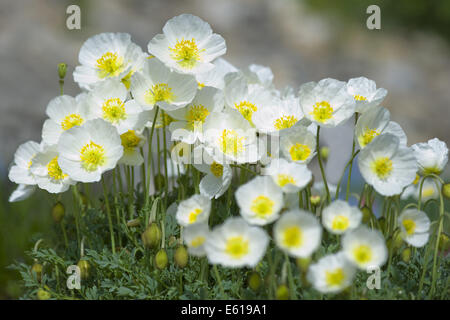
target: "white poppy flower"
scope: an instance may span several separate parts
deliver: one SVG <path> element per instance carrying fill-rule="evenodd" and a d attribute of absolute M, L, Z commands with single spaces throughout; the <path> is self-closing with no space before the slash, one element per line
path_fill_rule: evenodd
<path fill-rule="evenodd" d="M 421 174 L 425 175 L 430 173 L 439 174 L 443 171 L 448 161 L 448 149 L 446 143 L 436 138 L 434 138 L 425 143 L 419 143 L 412 145 L 412 149 L 414 150 L 414 154 L 417 160 Z"/>
<path fill-rule="evenodd" d="M 195 194 L 189 198 L 180 202 L 177 209 L 176 216 L 177 221 L 179 225 L 184 226 L 188 226 L 193 224 L 202 223 L 207 223 L 209 216 L 211 208 L 211 203 L 210 199 L 199 194 Z"/>
<path fill-rule="evenodd" d="M 273 159 L 269 165 L 265 169 L 264 167 L 263 173 L 272 177 L 273 181 L 281 188 L 283 192 L 288 193 L 296 193 L 306 187 L 306 185 L 310 182 L 312 178 L 312 174 L 310 170 L 305 165 L 292 162 L 289 162 L 282 158 Z"/>
<path fill-rule="evenodd" d="M 355 136 L 361 149 L 366 146 L 377 136 L 381 134 L 387 133 L 391 133 L 399 138 L 402 145 L 406 146 L 407 142 L 407 137 L 403 130 L 398 123 L 389 120 L 390 118 L 390 114 L 388 110 L 380 106 L 373 106 L 368 111 L 361 115 L 357 122 L 355 129 Z"/>
<path fill-rule="evenodd" d="M 383 101 L 387 94 L 387 90 L 382 88 L 376 88 L 376 83 L 372 80 L 370 80 L 364 77 L 359 77 L 350 79 L 347 84 L 347 92 L 354 97 L 356 104 L 356 112 L 363 113 L 367 112 L 373 107 L 380 105 L 382 101 Z"/>
<path fill-rule="evenodd" d="M 297 209 L 294 209 L 284 213 L 276 223 L 273 230 L 274 234 L 274 240 L 278 247 L 289 255 L 295 257 L 309 257 L 320 245 L 322 233 L 322 228 L 318 220 L 312 213 Z"/>
<path fill-rule="evenodd" d="M 306 164 L 309 163 L 316 153 L 316 136 L 310 132 L 307 128 L 301 125 L 296 125 L 280 135 L 280 150 L 283 156 L 290 161 L 302 164 Z"/>
<path fill-rule="evenodd" d="M 163 34 L 158 34 L 148 43 L 148 51 L 169 67 L 174 69 L 179 72 L 193 74 L 202 73 L 210 70 L 214 67 L 211 62 L 226 52 L 226 46 L 225 41 L 220 35 L 213 33 L 210 25 L 202 20 L 198 17 L 188 14 L 182 14 L 167 21 L 163 28 Z"/>
<path fill-rule="evenodd" d="M 28 142 L 21 144 L 16 151 L 14 157 L 14 164 L 10 169 L 8 177 L 10 181 L 14 182 L 18 184 L 31 185 L 35 185 L 36 183 L 35 178 L 30 169 L 34 160 L 34 158 L 42 149 L 41 145 L 33 141 L 28 141 Z"/>
<path fill-rule="evenodd" d="M 365 226 L 361 226 L 356 229 L 348 232 L 343 236 L 342 243 L 343 251 L 348 260 L 360 269 L 364 270 L 368 268 L 381 267 L 386 262 L 388 253 L 384 238 L 380 231 L 370 229 Z"/>
<path fill-rule="evenodd" d="M 334 234 L 342 234 L 356 228 L 360 225 L 362 218 L 362 212 L 358 208 L 354 206 L 350 206 L 346 201 L 340 200 L 335 200 L 322 210 L 322 222 L 325 228 L 330 232 Z"/>
<path fill-rule="evenodd" d="M 225 76 L 232 72 L 236 72 L 239 70 L 231 64 L 226 60 L 222 58 L 217 58 L 213 63 L 214 67 L 212 70 L 195 75 L 198 84 L 199 90 L 206 86 L 213 87 L 218 89 L 223 90 L 225 86 Z"/>
<path fill-rule="evenodd" d="M 184 228 L 183 233 L 183 237 L 184 241 L 188 247 L 188 251 L 191 255 L 199 257 L 206 255 L 205 246 L 206 241 L 210 233 L 210 231 L 207 223 L 199 223 L 191 225 Z"/>
<path fill-rule="evenodd" d="M 236 201 L 240 209 L 240 213 L 244 219 L 248 221 L 250 224 L 261 225 L 265 225 L 274 221 L 279 217 L 279 213 L 283 206 L 283 196 L 282 191 L 273 181 L 271 177 L 267 176 L 258 176 L 245 184 L 241 185 L 235 192 Z"/>
<path fill-rule="evenodd" d="M 353 97 L 347 92 L 346 83 L 344 82 L 329 78 L 325 78 L 317 83 L 313 82 L 306 83 L 300 87 L 299 93 L 300 105 L 305 116 L 307 118 L 318 125 L 326 127 L 335 127 L 347 120 L 354 114 L 355 108 L 355 102 Z"/>
<path fill-rule="evenodd" d="M 69 175 L 73 180 L 83 182 L 96 182 L 100 180 L 103 172 L 113 169 L 118 161 L 123 156 L 123 148 L 121 144 L 121 140 L 116 128 L 109 123 L 101 119 L 96 119 L 87 121 L 80 127 L 74 127 L 64 132 L 59 139 L 58 148 L 59 157 L 58 158 L 58 163 L 63 172 Z"/>
<path fill-rule="evenodd" d="M 401 193 L 404 188 L 412 183 L 416 179 L 417 165 L 413 151 L 408 147 L 401 145 L 399 138 L 391 134 L 383 134 L 373 139 L 371 143 L 360 152 L 358 159 L 358 163 L 360 171 L 363 177 L 368 184 L 373 186 L 378 193 L 385 196 L 392 196 Z"/>
<path fill-rule="evenodd" d="M 141 72 L 136 72 L 131 78 L 131 91 L 134 99 L 142 106 L 144 110 L 150 110 L 157 106 L 166 111 L 172 111 L 184 107 L 193 100 L 197 90 L 197 83 L 194 77 L 190 75 L 181 74 L 171 70 L 165 66 L 162 62 L 155 58 L 146 60 L 144 64 Z"/>
<path fill-rule="evenodd" d="M 212 87 L 204 87 L 201 91 L 200 89 L 192 102 L 185 107 L 168 113 L 173 119 L 177 120 L 170 123 L 169 128 L 172 134 L 172 140 L 186 142 L 184 143 L 193 144 L 198 140 L 203 141 L 203 126 L 209 115 L 213 112 L 220 112 L 223 108 L 223 96 L 221 91 Z"/>
<path fill-rule="evenodd" d="M 409 244 L 415 247 L 422 247 L 428 242 L 430 225 L 430 220 L 427 215 L 423 212 L 416 209 L 406 209 L 398 218 L 398 223 L 400 227 L 401 232 L 400 233 L 401 237 Z"/>
<path fill-rule="evenodd" d="M 308 281 L 312 284 L 315 289 L 323 293 L 337 293 L 350 286 L 356 273 L 356 269 L 345 257 L 344 253 L 340 252 L 335 254 L 329 254 L 323 257 L 309 267 L 307 277 Z"/>
<path fill-rule="evenodd" d="M 121 142 L 123 149 L 123 154 L 118 163 L 133 166 L 137 166 L 141 165 L 144 161 L 144 159 L 140 151 L 140 149 L 144 144 L 146 142 L 146 138 L 142 134 L 142 132 L 133 130 L 128 130 L 120 135 Z"/>
<path fill-rule="evenodd" d="M 46 147 L 34 157 L 33 162 L 30 168 L 31 171 L 34 176 L 39 188 L 46 190 L 51 193 L 61 193 L 67 191 L 70 185 L 74 185 L 76 182 L 70 178 L 67 174 L 63 172 L 58 163 L 58 154 L 57 147 L 55 144 L 54 146 Z"/>
<path fill-rule="evenodd" d="M 221 225 L 214 228 L 208 237 L 205 246 L 208 259 L 211 264 L 220 264 L 226 267 L 242 267 L 247 266 L 251 268 L 256 266 L 264 255 L 269 241 L 269 238 L 265 231 L 259 227 L 250 225 L 242 218 L 233 217 L 228 219 Z"/>
<path fill-rule="evenodd" d="M 129 88 L 129 77 L 136 71 L 141 69 L 146 57 L 141 48 L 132 42 L 129 34 L 123 33 L 102 33 L 92 37 L 85 41 L 80 50 L 79 55 L 79 61 L 81 65 L 76 67 L 73 74 L 74 80 L 82 89 L 90 90 L 96 85 L 108 78 L 116 78 L 123 81 Z"/>
<path fill-rule="evenodd" d="M 86 103 L 87 95 L 80 95 L 75 98 L 67 95 L 63 95 L 55 98 L 50 101 L 47 107 L 46 112 L 49 118 L 44 123 L 42 133 L 42 139 L 45 144 L 50 146 L 57 144 L 60 136 L 63 132 L 75 126 L 81 126 L 84 122 L 88 120 L 88 106 Z"/>

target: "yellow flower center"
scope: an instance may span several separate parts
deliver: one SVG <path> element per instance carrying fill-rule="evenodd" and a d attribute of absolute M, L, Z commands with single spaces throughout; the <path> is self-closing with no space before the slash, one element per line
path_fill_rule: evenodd
<path fill-rule="evenodd" d="M 196 208 L 196 209 L 189 213 L 189 223 L 191 224 L 197 221 L 197 217 L 203 212 L 203 210 L 199 208 Z"/>
<path fill-rule="evenodd" d="M 58 157 L 56 156 L 47 164 L 47 168 L 48 174 L 53 180 L 61 180 L 67 177 L 67 174 L 64 174 L 61 169 L 58 163 Z"/>
<path fill-rule="evenodd" d="M 234 259 L 239 259 L 248 254 L 249 250 L 249 242 L 241 236 L 235 236 L 227 239 L 225 250 L 226 253 Z"/>
<path fill-rule="evenodd" d="M 359 95 L 354 95 L 354 99 L 357 101 L 367 101 L 367 98 L 365 96 Z"/>
<path fill-rule="evenodd" d="M 124 133 L 120 136 L 121 140 L 121 143 L 124 149 L 124 151 L 134 151 L 135 148 L 138 147 L 139 144 L 141 140 L 142 139 L 138 136 L 137 136 L 134 130 L 128 130 L 128 131 Z"/>
<path fill-rule="evenodd" d="M 252 103 L 248 101 L 241 101 L 238 105 L 236 102 L 235 107 L 242 115 L 247 121 L 251 122 L 252 116 L 253 113 L 257 111 L 257 107 Z"/>
<path fill-rule="evenodd" d="M 274 203 L 271 199 L 265 196 L 261 195 L 260 195 L 253 200 L 250 208 L 258 217 L 265 218 L 265 216 L 271 215 L 273 213 L 273 209 Z"/>
<path fill-rule="evenodd" d="M 171 102 L 174 98 L 174 94 L 173 96 L 172 89 L 165 83 L 159 83 L 161 84 L 156 84 L 151 87 L 144 95 L 145 102 L 152 105 L 158 102 L 164 101 L 167 102 Z"/>
<path fill-rule="evenodd" d="M 81 156 L 80 155 L 81 163 L 82 167 L 87 171 L 95 171 L 98 167 L 103 165 L 106 162 L 105 151 L 103 147 L 91 141 L 82 148 L 80 152 Z"/>
<path fill-rule="evenodd" d="M 299 226 L 291 226 L 286 228 L 285 228 L 283 232 L 283 239 L 282 241 L 284 245 L 285 246 L 289 248 L 297 248 L 301 246 L 303 242 L 303 233 Z"/>
<path fill-rule="evenodd" d="M 210 167 L 210 171 L 214 174 L 213 175 L 219 178 L 220 177 L 222 177 L 223 173 L 223 169 L 224 169 L 223 165 L 216 162 L 213 162 Z"/>
<path fill-rule="evenodd" d="M 294 146 L 293 144 L 289 150 L 289 152 L 293 161 L 304 161 L 309 157 L 311 153 L 311 149 L 306 145 L 300 144 L 301 143 L 296 143 Z"/>
<path fill-rule="evenodd" d="M 313 107 L 313 111 L 309 114 L 313 116 L 313 117 L 315 121 L 319 122 L 324 123 L 333 117 L 333 109 L 327 101 L 320 101 L 322 102 L 317 102 Z"/>
<path fill-rule="evenodd" d="M 277 183 L 280 187 L 283 187 L 288 184 L 295 184 L 295 181 L 293 177 L 287 174 L 278 174 L 276 179 Z"/>
<path fill-rule="evenodd" d="M 380 135 L 380 131 L 378 130 L 368 129 L 370 128 L 366 127 L 363 132 L 363 134 L 358 137 L 358 140 L 361 147 L 364 147 L 372 141 L 376 136 Z"/>
<path fill-rule="evenodd" d="M 372 164 L 372 168 L 373 172 L 377 175 L 378 178 L 383 179 L 383 180 L 388 178 L 392 171 L 393 167 L 393 162 L 387 157 L 379 157 L 379 158 L 375 160 Z"/>
<path fill-rule="evenodd" d="M 117 76 L 124 70 L 123 57 L 118 57 L 117 53 L 107 52 L 100 57 L 97 61 L 96 67 L 98 68 L 98 76 L 101 78 Z"/>
<path fill-rule="evenodd" d="M 424 175 L 433 174 L 439 175 L 441 174 L 441 170 L 439 168 L 435 167 L 425 167 L 423 171 Z"/>
<path fill-rule="evenodd" d="M 332 222 L 332 229 L 334 230 L 338 230 L 343 231 L 347 229 L 349 225 L 349 221 L 348 217 L 341 215 L 339 215 L 334 218 Z"/>
<path fill-rule="evenodd" d="M 355 259 L 358 263 L 363 264 L 370 262 L 372 259 L 372 249 L 367 245 L 360 245 L 356 247 L 355 247 L 353 251 L 353 254 Z"/>
<path fill-rule="evenodd" d="M 338 268 L 332 271 L 326 271 L 325 274 L 325 278 L 327 285 L 331 287 L 336 286 L 340 286 L 343 282 L 345 280 L 345 276 L 344 272 L 342 268 Z"/>
<path fill-rule="evenodd" d="M 135 71 L 133 70 L 131 71 L 126 75 L 122 79 L 121 81 L 125 86 L 129 91 L 131 84 L 131 77 L 134 73 Z"/>
<path fill-rule="evenodd" d="M 193 129 L 201 127 L 201 126 L 204 122 L 207 116 L 210 114 L 209 110 L 202 105 L 194 105 L 190 107 L 189 106 L 189 110 L 187 114 L 186 119 L 187 119 L 189 128 Z"/>
<path fill-rule="evenodd" d="M 84 121 L 82 117 L 78 114 L 71 114 L 67 116 L 66 116 L 61 123 L 61 126 L 63 130 L 67 130 L 73 127 L 74 126 L 78 126 L 82 125 Z"/>
<path fill-rule="evenodd" d="M 243 151 L 244 147 L 243 143 L 244 137 L 240 137 L 236 131 L 224 129 L 221 136 L 219 137 L 218 141 L 220 150 L 225 154 L 229 155 L 233 155 L 235 156 L 241 152 Z"/>
<path fill-rule="evenodd" d="M 206 85 L 204 83 L 198 82 L 197 81 L 198 86 L 198 90 L 200 90 Z"/>
<path fill-rule="evenodd" d="M 168 47 L 171 52 L 171 58 L 175 60 L 181 67 L 189 69 L 193 68 L 196 65 L 197 61 L 201 60 L 201 56 L 200 53 L 205 49 L 199 50 L 194 38 L 187 40 L 183 39 L 177 41 L 174 47 Z"/>
<path fill-rule="evenodd" d="M 102 106 L 102 114 L 104 119 L 112 123 L 117 124 L 119 121 L 124 120 L 128 117 L 127 116 L 124 103 L 118 98 L 112 98 L 105 101 Z"/>
<path fill-rule="evenodd" d="M 410 235 L 414 234 L 416 227 L 416 222 L 411 219 L 404 219 L 402 222 L 403 227 L 404 227 L 407 234 Z"/>
<path fill-rule="evenodd" d="M 274 121 L 274 125 L 275 129 L 279 130 L 286 129 L 291 127 L 295 124 L 297 123 L 298 119 L 291 115 L 285 115 L 279 118 Z"/>
<path fill-rule="evenodd" d="M 202 245 L 203 245 L 206 240 L 206 238 L 202 236 L 197 236 L 199 237 L 194 238 L 191 242 L 190 246 L 196 248 Z"/>

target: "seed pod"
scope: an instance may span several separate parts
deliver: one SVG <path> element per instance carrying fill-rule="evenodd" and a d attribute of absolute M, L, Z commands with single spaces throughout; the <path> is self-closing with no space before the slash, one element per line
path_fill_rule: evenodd
<path fill-rule="evenodd" d="M 80 275 L 82 279 L 87 279 L 89 276 L 89 272 L 90 266 L 87 260 L 83 259 L 80 259 L 77 264 L 77 265 L 80 269 Z"/>
<path fill-rule="evenodd" d="M 161 270 L 165 269 L 167 267 L 168 261 L 168 257 L 166 252 L 164 249 L 160 249 L 157 253 L 155 257 L 155 263 L 157 268 Z"/>
<path fill-rule="evenodd" d="M 311 258 L 307 257 L 308 258 L 297 258 L 296 261 L 297 267 L 304 273 L 306 273 L 308 270 L 309 266 L 311 262 Z"/>
<path fill-rule="evenodd" d="M 60 202 L 59 201 L 55 203 L 51 210 L 51 213 L 52 217 L 55 222 L 56 223 L 60 223 L 62 220 L 65 214 L 65 209 L 64 205 Z"/>
<path fill-rule="evenodd" d="M 442 188 L 442 192 L 445 198 L 450 199 L 450 183 L 445 183 L 447 184 L 443 184 Z"/>
<path fill-rule="evenodd" d="M 42 276 L 43 266 L 37 262 L 33 264 L 31 271 L 35 273 L 36 273 L 37 280 L 40 282 L 42 278 Z"/>
<path fill-rule="evenodd" d="M 255 292 L 259 291 L 259 290 L 261 286 L 261 281 L 262 283 L 261 277 L 258 272 L 253 271 L 253 272 L 250 273 L 248 277 L 248 286 Z"/>
<path fill-rule="evenodd" d="M 368 224 L 370 221 L 373 214 L 371 209 L 366 206 L 364 206 L 361 210 L 362 214 L 363 214 L 362 218 L 362 222 L 365 224 Z"/>
<path fill-rule="evenodd" d="M 408 248 L 406 248 L 402 251 L 401 256 L 402 256 L 402 260 L 406 263 L 408 263 L 410 261 L 411 257 L 411 250 L 408 246 Z"/>
<path fill-rule="evenodd" d="M 155 223 L 151 223 L 142 234 L 141 238 L 145 247 L 152 248 L 156 248 L 159 244 L 161 240 L 161 231 L 157 224 Z"/>
<path fill-rule="evenodd" d="M 185 268 L 188 263 L 188 258 L 189 258 L 187 250 L 185 246 L 181 245 L 177 247 L 177 248 L 174 255 L 175 264 L 180 268 Z"/>
<path fill-rule="evenodd" d="M 37 291 L 37 298 L 40 300 L 47 300 L 51 298 L 51 296 L 50 292 L 47 291 L 41 288 Z"/>
<path fill-rule="evenodd" d="M 284 284 L 282 284 L 278 286 L 276 292 L 276 299 L 279 300 L 288 300 L 289 298 L 289 291 L 288 287 Z"/>

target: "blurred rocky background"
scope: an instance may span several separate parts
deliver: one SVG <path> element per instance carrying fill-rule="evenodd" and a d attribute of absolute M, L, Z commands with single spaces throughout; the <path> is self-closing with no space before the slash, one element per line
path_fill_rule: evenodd
<path fill-rule="evenodd" d="M 36 231 L 45 232 L 49 216 L 28 204 L 7 205 L 7 198 L 13 187 L 7 180 L 7 170 L 17 146 L 28 140 L 39 140 L 47 102 L 58 94 L 57 64 L 65 61 L 69 66 L 65 89 L 66 94 L 76 95 L 79 91 L 70 74 L 78 63 L 78 50 L 88 37 L 101 32 L 129 32 L 136 43 L 146 49 L 148 41 L 161 30 L 167 19 L 182 13 L 192 13 L 208 21 L 216 32 L 224 36 L 227 42 L 227 60 L 239 67 L 244 67 L 253 62 L 272 67 L 276 87 L 290 85 L 296 88 L 302 83 L 331 77 L 345 81 L 352 77 L 365 76 L 376 81 L 378 86 L 390 91 L 383 105 L 391 111 L 391 117 L 403 127 L 411 144 L 436 137 L 449 143 L 450 139 L 450 0 L 401 0 L 391 1 L 369 0 L 345 0 L 340 1 L 310 0 L 114 0 L 76 1 L 54 0 L 1 0 L 0 8 L 0 185 L 0 298 L 15 297 L 19 289 L 14 281 L 9 280 L 13 273 L 2 269 L 31 245 L 26 234 Z M 342 128 L 324 131 L 324 143 L 331 147 L 330 161 L 337 165 L 326 168 L 331 181 L 335 183 L 351 149 L 351 122 Z M 66 25 L 66 9 L 72 3 L 81 7 L 81 30 L 67 30 Z M 368 30 L 366 26 L 366 8 L 371 4 L 377 4 L 381 9 L 381 30 Z"/>

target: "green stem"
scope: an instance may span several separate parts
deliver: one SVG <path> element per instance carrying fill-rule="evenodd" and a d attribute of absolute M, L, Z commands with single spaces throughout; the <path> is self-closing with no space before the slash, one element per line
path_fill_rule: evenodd
<path fill-rule="evenodd" d="M 292 272 L 291 264 L 289 258 L 290 257 L 286 254 L 285 253 L 285 257 L 288 270 L 288 278 L 290 291 L 290 295 L 292 300 L 297 300 L 296 289 Z"/>
<path fill-rule="evenodd" d="M 218 282 L 221 293 L 224 298 L 225 296 L 225 294 L 221 279 L 218 271 L 217 266 L 215 263 L 213 267 L 215 273 L 216 279 L 217 283 Z"/>
<path fill-rule="evenodd" d="M 147 181 L 146 186 L 147 184 L 147 192 L 145 195 L 145 205 L 148 206 L 149 202 L 149 194 L 151 177 L 151 173 L 152 153 L 152 143 L 155 126 L 156 121 L 159 108 L 160 107 L 156 106 L 156 109 L 152 124 L 152 125 L 148 139 L 148 153 L 147 172 Z"/>
<path fill-rule="evenodd" d="M 353 132 L 352 156 L 349 169 L 347 184 L 346 191 L 346 201 L 348 201 L 349 194 L 351 181 L 352 170 L 353 164 L 353 160 L 355 155 L 355 151 L 356 143 L 355 135 Z M 355 115 L 355 121 L 354 123 L 356 128 L 356 125 L 359 115 L 357 112 Z"/>
<path fill-rule="evenodd" d="M 327 203 L 331 203 L 330 202 L 331 199 L 327 181 L 323 166 L 321 157 L 320 153 L 319 138 L 320 130 L 320 126 L 317 127 L 316 142 L 316 151 L 321 172 L 327 195 Z"/>
<path fill-rule="evenodd" d="M 341 183 L 345 174 L 347 168 L 352 164 L 354 159 L 356 156 L 360 151 L 361 150 L 358 150 L 354 153 L 352 153 L 352 157 L 350 159 L 347 163 L 338 182 L 336 190 L 335 199 L 338 199 L 340 188 Z M 351 168 L 350 169 L 351 171 Z M 347 199 L 348 201 L 348 198 Z"/>
<path fill-rule="evenodd" d="M 111 241 L 112 251 L 114 255 L 115 253 L 115 246 L 114 233 L 111 215 L 111 211 L 110 206 L 107 189 L 104 177 L 102 177 L 101 182 L 102 180 L 102 185 L 105 201 L 109 226 L 110 232 Z"/>

